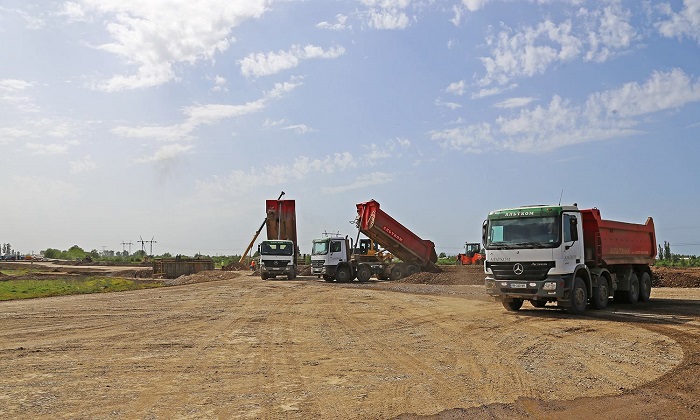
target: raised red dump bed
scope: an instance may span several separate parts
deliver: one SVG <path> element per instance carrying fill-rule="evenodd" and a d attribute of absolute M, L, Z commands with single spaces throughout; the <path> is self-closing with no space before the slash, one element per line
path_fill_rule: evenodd
<path fill-rule="evenodd" d="M 268 240 L 290 240 L 297 244 L 296 218 L 295 211 L 295 200 L 266 200 L 266 211 L 267 219 L 266 223 Z"/>
<path fill-rule="evenodd" d="M 657 253 L 654 223 L 652 218 L 648 217 L 645 224 L 638 224 L 605 220 L 601 219 L 600 212 L 597 208 L 580 210 L 582 215 L 583 224 L 585 255 L 586 263 L 599 265 L 640 264 L 653 265 Z"/>
<path fill-rule="evenodd" d="M 437 259 L 434 243 L 429 240 L 423 240 L 379 208 L 380 204 L 374 200 L 357 204 L 358 224 L 360 232 L 390 252 L 405 263 L 414 264 L 426 270 L 434 267 Z"/>

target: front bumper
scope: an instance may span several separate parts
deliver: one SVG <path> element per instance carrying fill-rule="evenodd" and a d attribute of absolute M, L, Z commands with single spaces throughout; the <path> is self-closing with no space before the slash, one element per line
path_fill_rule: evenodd
<path fill-rule="evenodd" d="M 498 300 L 510 299 L 539 300 L 547 300 L 566 301 L 570 299 L 573 282 L 573 275 L 563 276 L 557 275 L 547 277 L 545 280 L 527 280 L 505 279 L 496 279 L 491 276 L 486 277 L 485 282 L 486 292 Z"/>

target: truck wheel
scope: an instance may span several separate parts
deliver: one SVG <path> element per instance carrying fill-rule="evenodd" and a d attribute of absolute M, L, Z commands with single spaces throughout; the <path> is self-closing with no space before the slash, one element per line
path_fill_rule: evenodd
<path fill-rule="evenodd" d="M 323 277 L 324 281 L 328 282 L 332 282 L 334 279 L 334 277 L 326 274 L 324 274 Z"/>
<path fill-rule="evenodd" d="M 294 279 L 296 276 L 295 271 L 293 268 L 287 275 L 287 279 L 290 280 Z"/>
<path fill-rule="evenodd" d="M 268 278 L 268 274 L 266 273 L 261 272 L 261 279 L 263 280 L 267 280 Z"/>
<path fill-rule="evenodd" d="M 588 299 L 586 287 L 585 282 L 580 277 L 576 277 L 575 279 L 570 302 L 571 306 L 567 308 L 568 312 L 574 314 L 579 315 L 585 312 L 586 307 Z"/>
<path fill-rule="evenodd" d="M 372 274 L 370 267 L 366 265 L 360 265 L 357 272 L 357 278 L 359 282 L 365 282 L 369 280 Z"/>
<path fill-rule="evenodd" d="M 335 279 L 339 282 L 342 283 L 346 283 L 351 281 L 352 280 L 352 276 L 350 268 L 346 266 L 343 266 L 338 268 L 335 275 Z"/>
<path fill-rule="evenodd" d="M 636 303 L 640 296 L 639 289 L 639 280 L 636 274 L 632 273 L 629 280 L 629 287 L 625 294 L 623 295 L 626 302 L 631 304 Z"/>
<path fill-rule="evenodd" d="M 603 277 L 600 277 L 597 288 L 593 288 L 593 293 L 591 298 L 593 307 L 597 309 L 603 309 L 607 306 L 609 299 L 609 290 L 608 286 L 607 279 Z"/>
<path fill-rule="evenodd" d="M 651 277 L 648 272 L 643 272 L 639 284 L 639 301 L 645 302 L 649 301 L 652 287 Z"/>
<path fill-rule="evenodd" d="M 420 271 L 419 267 L 413 264 L 409 264 L 406 270 L 406 275 L 409 276 L 410 276 L 419 272 Z"/>
<path fill-rule="evenodd" d="M 523 300 L 521 299 L 515 299 L 511 301 L 502 301 L 502 304 L 505 309 L 511 312 L 514 312 L 519 311 L 523 304 Z"/>
<path fill-rule="evenodd" d="M 394 266 L 391 270 L 390 276 L 391 280 L 398 280 L 402 278 L 403 276 L 403 271 L 400 266 L 396 265 L 398 266 Z"/>

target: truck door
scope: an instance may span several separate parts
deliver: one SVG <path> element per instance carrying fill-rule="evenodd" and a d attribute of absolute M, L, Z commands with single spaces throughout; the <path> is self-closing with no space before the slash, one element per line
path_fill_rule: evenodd
<path fill-rule="evenodd" d="M 330 246 L 328 260 L 328 265 L 333 266 L 337 266 L 341 262 L 346 261 L 346 253 L 343 249 L 344 240 L 330 240 Z"/>
<path fill-rule="evenodd" d="M 564 213 L 562 217 L 562 257 L 564 264 L 565 272 L 570 273 L 574 271 L 577 265 L 583 262 L 583 239 L 581 218 L 579 213 Z"/>

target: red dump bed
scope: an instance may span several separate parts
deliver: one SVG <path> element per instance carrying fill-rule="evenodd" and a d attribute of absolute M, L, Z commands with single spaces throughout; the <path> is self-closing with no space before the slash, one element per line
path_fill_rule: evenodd
<path fill-rule="evenodd" d="M 636 264 L 645 264 L 652 265 L 655 260 L 657 249 L 653 219 L 649 216 L 645 224 L 637 224 L 605 220 L 601 219 L 600 212 L 597 208 L 581 210 L 583 222 L 585 257 L 587 263 L 593 263 L 597 265 Z"/>
<path fill-rule="evenodd" d="M 295 211 L 295 200 L 266 200 L 266 212 L 267 218 L 266 222 L 267 230 L 267 240 L 290 240 L 297 244 L 296 218 Z"/>
<path fill-rule="evenodd" d="M 405 262 L 415 264 L 424 269 L 431 268 L 437 261 L 437 257 L 434 244 L 431 240 L 423 240 L 380 209 L 380 204 L 372 199 L 368 202 L 357 204 L 358 227 L 363 234 L 390 252 L 395 256 Z"/>

